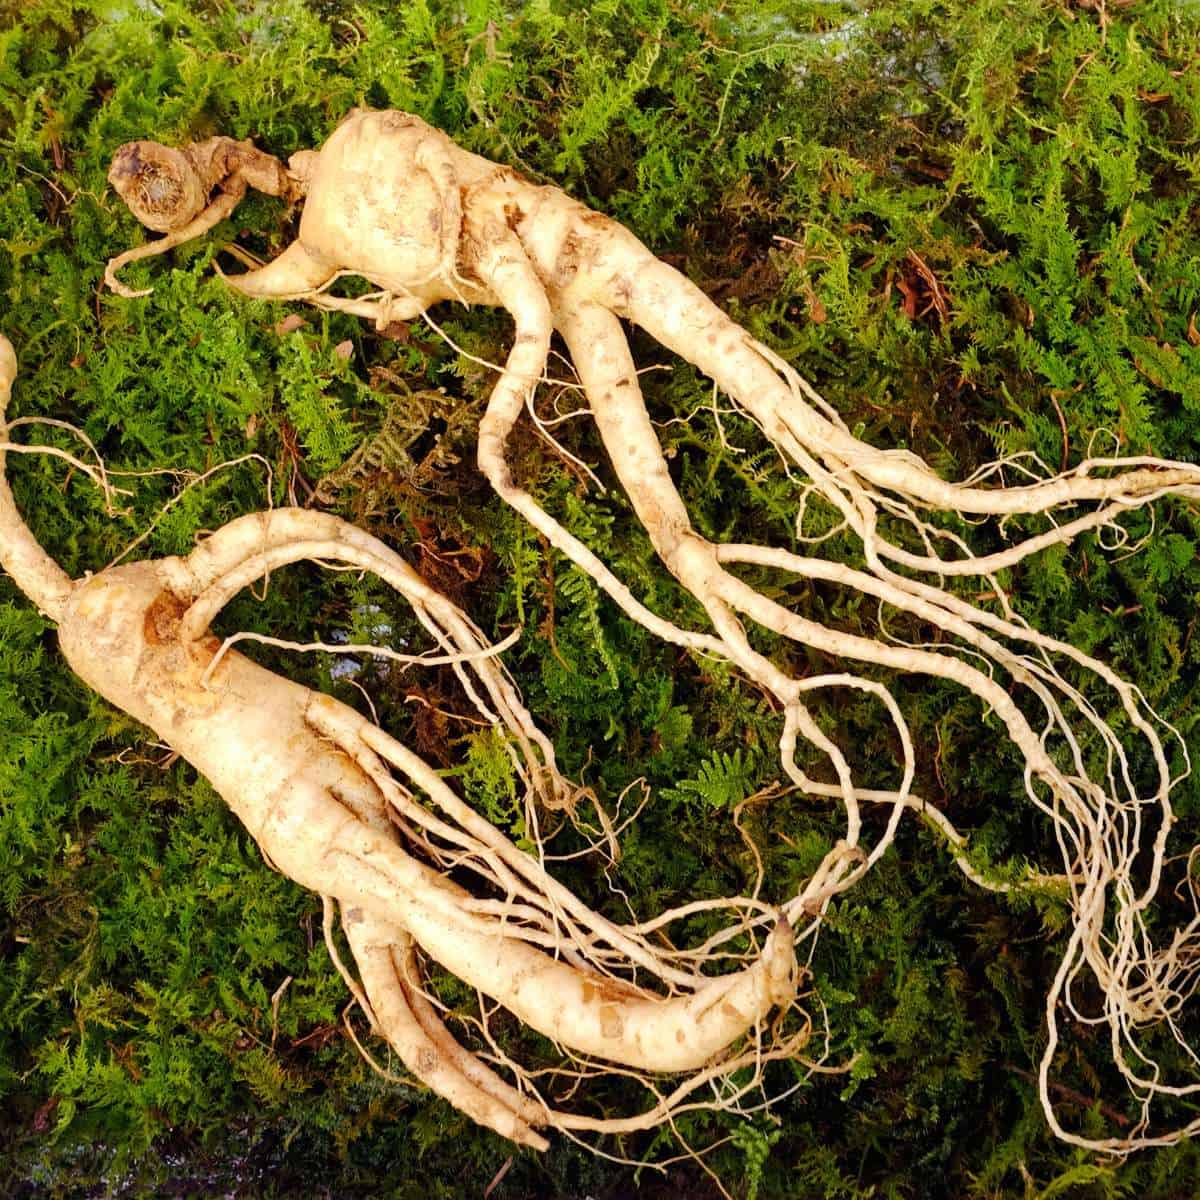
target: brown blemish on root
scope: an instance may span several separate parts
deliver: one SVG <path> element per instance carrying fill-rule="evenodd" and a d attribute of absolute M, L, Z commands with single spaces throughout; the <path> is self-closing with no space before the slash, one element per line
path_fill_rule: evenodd
<path fill-rule="evenodd" d="M 143 630 L 144 638 L 148 645 L 158 645 L 177 640 L 179 624 L 189 605 L 187 601 L 168 591 L 164 590 L 158 594 L 145 611 Z"/>
<path fill-rule="evenodd" d="M 632 285 L 628 277 L 622 274 L 617 274 L 610 280 L 614 297 L 620 305 L 627 305 L 632 296 Z"/>
<path fill-rule="evenodd" d="M 624 1022 L 618 1009 L 613 1005 L 605 1004 L 600 1011 L 600 1025 L 603 1036 L 607 1038 L 618 1039 L 622 1037 L 624 1032 Z"/>
<path fill-rule="evenodd" d="M 584 980 L 581 985 L 581 998 L 585 1004 L 590 1004 L 598 1000 L 605 1006 L 623 1003 L 631 999 L 640 998 L 636 989 L 617 980 L 597 977 L 592 979 Z"/>
<path fill-rule="evenodd" d="M 190 600 L 165 590 L 160 592 L 146 609 L 143 621 L 143 637 L 147 647 L 167 646 L 179 644 L 179 629 L 182 618 L 190 606 Z M 222 641 L 213 634 L 207 633 L 184 648 L 188 653 L 192 662 L 199 666 L 205 666 L 219 650 Z"/>
<path fill-rule="evenodd" d="M 552 270 L 552 283 L 559 288 L 566 287 L 575 277 L 580 269 L 582 256 L 582 242 L 574 232 L 568 232 L 562 242 Z"/>

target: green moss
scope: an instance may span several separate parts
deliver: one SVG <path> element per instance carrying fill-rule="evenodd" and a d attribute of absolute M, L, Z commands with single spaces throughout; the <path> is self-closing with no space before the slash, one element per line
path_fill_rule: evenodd
<path fill-rule="evenodd" d="M 98 291 L 104 261 L 142 236 L 103 180 L 114 147 L 136 137 L 250 136 L 278 155 L 318 143 L 354 103 L 411 108 L 472 149 L 559 185 L 622 220 L 806 373 L 863 438 L 912 449 L 959 477 L 995 455 L 1034 451 L 1053 467 L 1097 448 L 1200 457 L 1200 77 L 1194 64 L 1200 9 L 1164 0 L 1104 8 L 1061 0 L 885 0 L 869 5 L 748 0 L 723 4 L 465 0 L 168 3 L 0 1 L 0 324 L 25 363 L 15 407 L 78 422 L 115 469 L 196 472 L 254 451 L 264 459 L 216 474 L 169 511 L 139 552 L 172 554 L 229 517 L 312 488 L 385 425 L 396 388 L 445 390 L 445 428 L 469 429 L 490 378 L 417 327 L 393 342 L 344 317 L 313 314 L 297 333 L 275 332 L 287 307 L 242 302 L 214 279 L 213 257 L 225 238 L 273 255 L 294 232 L 276 202 L 249 201 L 203 245 L 128 270 L 154 294 L 131 302 Z M 46 624 L 0 580 L 0 1191 L 13 1195 L 200 1194 L 434 1197 L 482 1194 L 512 1150 L 426 1094 L 372 1076 L 340 1031 L 345 991 L 327 959 L 316 901 L 271 871 L 210 789 L 68 676 Z M 1029 1073 L 1041 1049 L 1041 1001 L 1065 934 L 1056 898 L 984 896 L 953 869 L 938 838 L 914 824 L 873 874 L 833 909 L 812 963 L 839 1062 L 858 1054 L 852 1075 L 810 1078 L 780 1065 L 773 1086 L 799 1085 L 770 1122 L 688 1116 L 679 1128 L 695 1144 L 730 1139 L 709 1161 L 731 1188 L 764 1196 L 1176 1196 L 1200 1166 L 1191 1145 L 1113 1163 L 1080 1155 L 1048 1138 Z M 494 500 L 470 464 L 469 437 L 430 481 L 385 460 L 334 502 L 409 552 L 491 632 L 526 626 L 509 662 L 566 767 L 611 803 L 641 773 L 655 790 L 611 876 L 641 912 L 753 885 L 756 865 L 729 814 L 742 798 L 771 783 L 779 720 L 757 692 L 722 664 L 681 659 L 626 620 Z M 1199 573 L 1194 505 L 1165 502 L 1138 556 L 1107 553 L 1092 535 L 1003 576 L 1022 616 L 1112 662 L 1196 747 Z M 681 488 L 704 533 L 791 542 L 798 491 L 753 428 L 733 413 L 714 419 L 705 380 L 638 338 L 647 396 Z M 1054 857 L 1047 831 L 1021 798 L 1020 764 L 973 700 L 944 685 L 897 684 L 923 758 L 918 785 L 973 834 L 974 855 L 1001 871 Z M 71 572 L 99 568 L 145 530 L 185 475 L 137 478 L 119 513 L 52 459 L 11 463 L 17 497 L 38 535 Z M 467 711 L 450 672 L 405 676 L 368 665 L 362 672 L 388 727 L 461 776 L 467 794 L 519 837 L 523 829 L 496 749 L 451 718 Z M 703 617 L 661 569 L 619 492 L 588 492 L 540 442 L 523 435 L 513 445 L 516 474 L 658 610 L 698 624 Z M 225 625 L 296 637 L 355 627 L 378 604 L 398 639 L 415 634 L 409 615 L 376 586 L 297 567 L 227 612 Z M 593 1158 L 561 1139 L 542 1160 L 520 1153 L 493 1196 L 704 1194 L 709 1183 L 693 1165 L 661 1177 Z M 743 809 L 773 896 L 795 889 L 839 832 L 830 806 L 788 794 Z M 870 781 L 891 779 L 897 751 L 887 717 L 870 698 L 829 692 L 815 715 Z M 755 576 L 756 583 L 814 618 L 857 633 L 878 630 L 876 606 L 825 588 Z M 1063 1080 L 1131 1115 L 1101 1053 L 1077 1036 L 1064 1045 Z M 503 316 L 447 309 L 441 317 L 455 342 L 494 362 L 510 332 Z M 358 703 L 326 659 L 263 659 Z M 593 903 L 623 915 L 604 878 L 584 865 L 563 876 Z M 764 636 L 758 644 L 795 672 L 831 669 L 818 655 Z M 570 452 L 601 464 L 595 431 L 579 420 L 557 429 Z M 676 1147 L 650 1136 L 604 1147 L 634 1160 L 667 1158 Z M 646 1098 L 612 1081 L 584 1103 L 628 1112 Z M 1181 786 L 1179 848 L 1197 841 L 1197 790 Z M 448 572 L 419 546 L 466 549 L 478 571 Z M 548 1049 L 510 1024 L 505 1044 L 535 1061 Z M 1000 534 L 945 522 L 987 550 Z M 446 1000 L 470 1010 L 465 988 L 439 978 Z M 433 438 L 404 445 L 411 462 L 427 461 Z M 1099 1120 L 1065 1096 L 1063 1110 L 1082 1125 Z M 805 532 L 831 528 L 832 515 L 813 507 Z"/>

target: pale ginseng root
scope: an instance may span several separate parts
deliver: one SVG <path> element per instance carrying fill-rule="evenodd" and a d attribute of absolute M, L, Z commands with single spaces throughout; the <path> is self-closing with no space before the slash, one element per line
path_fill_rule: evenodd
<path fill-rule="evenodd" d="M 495 653 L 469 619 L 382 542 L 331 515 L 297 509 L 272 510 L 232 520 L 186 556 L 115 565 L 79 580 L 70 580 L 35 540 L 16 508 L 4 474 L 7 429 L 3 415 L 17 367 L 12 348 L 0 335 L 0 564 L 37 607 L 56 622 L 63 654 L 75 672 L 106 699 L 146 726 L 203 774 L 243 822 L 271 864 L 298 883 L 337 901 L 362 981 L 357 991 L 373 1025 L 420 1080 L 481 1123 L 524 1145 L 545 1148 L 540 1128 L 602 1132 L 654 1127 L 693 1105 L 731 1106 L 716 1084 L 749 1064 L 758 1087 L 763 1062 L 795 1052 L 801 1032 L 784 1019 L 795 1003 L 799 976 L 787 916 L 750 897 L 707 902 L 705 908 L 728 910 L 745 950 L 673 950 L 660 934 L 688 908 L 640 925 L 620 925 L 592 911 L 547 872 L 543 858 L 521 852 L 458 796 L 426 762 L 346 705 L 265 670 L 210 634 L 209 624 L 235 593 L 289 564 L 306 561 L 372 572 L 407 600 L 436 645 L 432 653 L 406 656 L 384 649 L 393 662 L 452 664 L 480 715 L 506 734 L 515 769 L 530 793 L 527 804 L 565 807 L 576 799 Z M 643 1079 L 654 1100 L 643 1114 L 607 1120 L 559 1112 L 518 1069 L 512 1083 L 456 1042 L 420 988 L 417 948 L 570 1053 Z M 654 1074 L 692 1074 L 665 1096 Z M 450 871 L 479 885 L 474 892 L 450 878 Z M 716 976 L 705 971 L 731 963 L 736 969 Z M 695 1089 L 712 1084 L 714 1091 L 695 1101 Z"/>
<path fill-rule="evenodd" d="M 829 900 L 860 878 L 891 844 L 904 810 L 924 807 L 911 794 L 916 755 L 904 716 L 887 687 L 848 672 L 798 681 L 753 648 L 744 620 L 841 660 L 958 683 L 998 720 L 1024 760 L 1024 791 L 1052 827 L 1075 924 L 1045 1004 L 1050 1035 L 1038 1075 L 1043 1108 L 1056 1135 L 1074 1144 L 1118 1153 L 1168 1143 L 1200 1130 L 1200 1120 L 1163 1134 L 1149 1128 L 1154 1099 L 1190 1096 L 1200 1085 L 1167 1083 L 1144 1050 L 1138 1031 L 1163 1022 L 1189 1055 L 1176 1019 L 1198 983 L 1199 917 L 1156 946 L 1148 919 L 1166 863 L 1173 779 L 1164 738 L 1178 735 L 1152 712 L 1139 690 L 1092 656 L 1028 627 L 1011 608 L 994 573 L 1087 530 L 1118 527 L 1117 517 L 1165 495 L 1200 497 L 1200 470 L 1189 464 L 1148 458 L 1090 458 L 1069 472 L 1016 487 L 979 487 L 995 466 L 964 484 L 947 483 L 911 452 L 879 450 L 854 437 L 826 402 L 794 371 L 620 225 L 566 197 L 461 148 L 411 114 L 354 110 L 320 150 L 296 154 L 273 194 L 306 197 L 297 240 L 273 262 L 227 280 L 244 295 L 309 301 L 387 324 L 421 315 L 445 299 L 502 306 L 515 322 L 514 341 L 480 427 L 478 463 L 499 494 L 604 590 L 627 615 L 668 640 L 701 653 L 723 655 L 776 698 L 783 712 L 782 767 L 800 790 L 841 800 L 846 832 L 811 880 L 784 908 L 799 937 L 812 936 Z M 711 544 L 694 531 L 646 411 L 620 319 L 628 319 L 709 376 L 803 477 L 798 512 L 810 495 L 830 505 L 861 549 L 861 569 L 825 559 L 796 522 L 803 555 L 772 546 Z M 712 631 L 685 630 L 647 609 L 596 555 L 543 510 L 513 479 L 505 461 L 506 439 L 546 377 L 551 335 L 564 337 L 613 468 L 665 565 L 704 607 Z M 1091 1138 L 1069 1131 L 1058 1121 L 1050 1086 L 1063 1007 L 1080 1022 L 1107 1025 L 1111 1055 L 1141 1106 L 1140 1120 L 1128 1136 Z M 777 604 L 729 569 L 748 564 L 862 593 L 936 631 L 937 644 L 908 646 L 833 630 Z M 896 726 L 905 759 L 897 786 L 881 791 L 861 788 L 836 743 L 821 732 L 807 705 L 810 692 L 846 686 L 874 694 Z M 1047 515 L 1052 527 L 984 557 L 974 556 L 964 540 L 918 515 L 921 509 L 980 516 Z M 1149 787 L 1136 778 L 1133 755 L 1089 689 L 1105 687 L 1154 770 Z M 137 214 L 142 180 L 128 166 L 150 142 L 119 150 L 110 179 Z M 987 611 L 944 588 L 950 575 L 978 577 L 991 585 L 1000 612 Z M 835 782 L 811 780 L 795 761 L 801 738 L 827 759 Z M 179 183 L 181 223 L 202 219 L 210 191 Z M 363 275 L 380 290 L 349 301 L 327 291 L 343 274 Z M 864 801 L 890 806 L 884 830 L 863 847 Z M 1086 972 L 1094 978 L 1103 1012 L 1080 1012 L 1073 998 Z M 1067 679 L 1059 664 L 1093 679 L 1087 692 Z M 923 549 L 915 552 L 895 530 L 907 528 Z M 1147 866 L 1141 891 L 1133 875 L 1138 856 Z M 957 858 L 981 882 L 953 835 Z"/>

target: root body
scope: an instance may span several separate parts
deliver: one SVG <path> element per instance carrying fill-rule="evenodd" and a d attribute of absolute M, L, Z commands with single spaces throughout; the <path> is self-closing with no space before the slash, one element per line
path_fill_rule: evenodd
<path fill-rule="evenodd" d="M 555 769 L 553 755 L 488 646 L 466 617 L 385 545 L 335 517 L 294 508 L 257 514 L 228 523 L 187 557 L 128 563 L 73 582 L 43 552 L 22 522 L 0 471 L 0 564 L 57 623 L 62 653 L 79 677 L 189 761 L 221 794 L 275 867 L 297 882 L 341 903 L 345 932 L 359 967 L 363 1002 L 373 1023 L 415 1075 L 476 1120 L 523 1145 L 545 1147 L 539 1126 L 570 1128 L 569 1120 L 533 1093 L 507 1082 L 457 1043 L 420 989 L 417 947 L 566 1050 L 644 1073 L 710 1070 L 745 1034 L 794 1001 L 798 981 L 791 929 L 781 915 L 755 961 L 727 976 L 705 976 L 699 963 L 593 913 L 459 799 L 429 765 L 340 702 L 276 675 L 224 646 L 209 631 L 209 622 L 235 592 L 285 564 L 309 558 L 372 570 L 406 597 L 457 671 L 480 712 L 508 732 L 514 764 L 534 795 L 554 805 L 570 790 Z M 0 337 L 0 425 L 16 367 L 10 345 Z M 475 874 L 484 892 L 482 899 L 446 875 L 452 866 Z M 634 968 L 658 983 L 658 989 L 633 981 Z M 745 1064 L 735 1053 L 729 1070 Z"/>

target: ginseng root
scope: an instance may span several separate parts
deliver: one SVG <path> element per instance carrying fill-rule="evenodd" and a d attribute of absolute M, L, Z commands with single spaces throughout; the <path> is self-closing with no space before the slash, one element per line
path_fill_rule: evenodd
<path fill-rule="evenodd" d="M 360 996 L 373 1024 L 417 1077 L 479 1122 L 526 1146 L 545 1147 L 539 1127 L 604 1131 L 606 1122 L 558 1112 L 522 1076 L 510 1083 L 456 1042 L 421 989 L 417 948 L 568 1051 L 642 1075 L 657 1098 L 652 1074 L 695 1072 L 705 1081 L 783 1053 L 766 1019 L 795 1001 L 798 977 L 789 920 L 772 910 L 769 936 L 735 956 L 666 949 L 640 928 L 618 925 L 591 910 L 471 809 L 426 762 L 347 706 L 272 673 L 219 642 L 208 625 L 236 592 L 293 562 L 314 561 L 371 571 L 406 598 L 435 642 L 435 651 L 410 661 L 452 664 L 482 716 L 506 732 L 515 767 L 535 799 L 560 807 L 570 802 L 572 790 L 556 769 L 551 745 L 538 731 L 491 648 L 467 617 L 383 543 L 331 515 L 297 509 L 274 510 L 232 520 L 186 556 L 122 564 L 72 581 L 37 543 L 18 513 L 4 475 L 4 442 L 0 443 L 0 563 L 26 595 L 57 624 L 62 653 L 77 675 L 113 704 L 141 722 L 205 776 L 245 825 L 271 864 L 300 884 L 337 901 L 361 979 Z M 0 438 L 16 363 L 10 344 L 0 336 Z M 769 910 L 758 902 L 732 900 L 736 934 Z M 673 1108 L 657 1103 L 642 1117 L 616 1118 L 617 1130 L 670 1120 Z M 741 960 L 732 974 L 704 974 L 720 958 Z M 452 868 L 479 881 L 479 895 L 448 877 Z M 730 1049 L 750 1031 L 756 1031 L 749 1050 Z"/>
<path fill-rule="evenodd" d="M 800 938 L 812 933 L 830 899 L 853 884 L 887 850 L 912 797 L 915 751 L 904 715 L 886 686 L 849 672 L 797 679 L 754 649 L 743 621 L 845 661 L 960 684 L 997 718 L 1024 760 L 1024 791 L 1054 829 L 1075 926 L 1046 1000 L 1049 1036 L 1039 1075 L 1042 1103 L 1055 1134 L 1078 1145 L 1118 1152 L 1170 1142 L 1200 1127 L 1158 1133 L 1148 1128 L 1154 1098 L 1188 1096 L 1200 1087 L 1161 1080 L 1139 1030 L 1162 1021 L 1177 1039 L 1179 1006 L 1195 989 L 1200 917 L 1157 944 L 1147 916 L 1162 879 L 1173 814 L 1167 744 L 1176 734 L 1150 710 L 1138 689 L 1091 655 L 1028 627 L 1012 610 L 994 574 L 1045 548 L 1101 527 L 1165 495 L 1200 497 L 1200 470 L 1190 464 L 1147 458 L 1090 458 L 1068 472 L 1015 487 L 983 486 L 999 463 L 964 484 L 946 482 L 911 452 L 878 449 L 858 439 L 804 379 L 620 225 L 563 194 L 458 147 L 445 135 L 408 113 L 354 110 L 319 151 L 296 154 L 266 190 L 306 198 L 297 241 L 273 262 L 227 280 L 246 296 L 300 299 L 373 319 L 380 328 L 447 300 L 503 307 L 514 319 L 514 340 L 481 422 L 477 461 L 496 491 L 638 623 L 682 647 L 723 655 L 776 698 L 783 713 L 780 743 L 783 770 L 803 792 L 841 801 L 846 833 L 785 911 Z M 697 533 L 674 483 L 645 406 L 620 319 L 631 321 L 706 374 L 760 429 L 798 478 L 798 515 L 811 495 L 832 507 L 861 552 L 857 568 L 824 558 L 796 524 L 803 555 L 775 545 L 714 544 Z M 666 567 L 704 607 L 710 629 L 684 629 L 648 610 L 621 579 L 514 481 L 505 460 L 507 439 L 543 377 L 553 331 L 564 337 L 611 464 Z M 1113 1059 L 1141 1104 L 1141 1119 L 1130 1135 L 1093 1138 L 1069 1131 L 1059 1122 L 1050 1082 L 1062 1008 L 1078 1016 L 1071 993 L 1086 972 L 1097 983 Z M 938 643 L 923 648 L 854 635 L 815 622 L 769 598 L 731 569 L 748 564 L 866 595 L 935 629 Z M 824 734 L 809 710 L 810 697 L 826 688 L 854 688 L 873 694 L 895 723 L 903 758 L 893 789 L 862 789 L 835 739 Z M 932 511 L 977 516 L 1047 515 L 1050 527 L 987 556 L 974 556 L 965 540 L 922 515 Z M 946 576 L 984 579 L 999 600 L 993 612 L 947 591 Z M 353 301 L 327 292 L 343 274 L 362 275 L 379 290 Z M 802 740 L 828 760 L 830 780 L 811 779 L 795 760 Z M 891 806 L 884 828 L 864 847 L 863 802 Z M 1104 704 L 1068 680 L 1062 668 L 1085 672 L 1110 694 Z M 1104 714 L 1114 699 L 1138 747 L 1127 746 Z M 113 184 L 128 196 L 131 175 L 114 167 Z M 1134 759 L 1151 764 L 1151 784 L 1139 781 Z"/>

